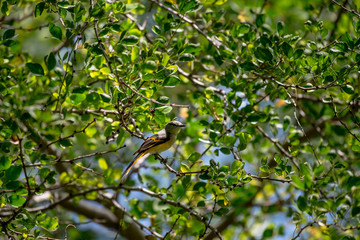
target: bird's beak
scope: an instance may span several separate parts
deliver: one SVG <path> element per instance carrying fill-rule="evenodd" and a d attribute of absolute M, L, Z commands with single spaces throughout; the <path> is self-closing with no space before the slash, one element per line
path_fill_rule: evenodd
<path fill-rule="evenodd" d="M 185 124 L 183 124 L 179 127 L 185 127 Z"/>

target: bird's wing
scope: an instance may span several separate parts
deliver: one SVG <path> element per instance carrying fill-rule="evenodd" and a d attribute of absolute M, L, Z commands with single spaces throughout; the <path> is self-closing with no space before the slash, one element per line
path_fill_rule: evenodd
<path fill-rule="evenodd" d="M 156 134 L 146 139 L 144 143 L 141 146 L 134 154 L 144 153 L 145 152 L 151 148 L 160 144 L 166 141 L 167 139 L 162 136 L 162 134 Z"/>

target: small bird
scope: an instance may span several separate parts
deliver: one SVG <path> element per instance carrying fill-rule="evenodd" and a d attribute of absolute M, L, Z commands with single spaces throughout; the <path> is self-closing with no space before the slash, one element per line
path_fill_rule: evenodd
<path fill-rule="evenodd" d="M 135 152 L 136 156 L 128 166 L 122 174 L 120 180 L 120 184 L 125 183 L 128 177 L 130 172 L 133 167 L 138 168 L 150 155 L 160 153 L 170 148 L 174 143 L 176 139 L 176 135 L 181 128 L 185 126 L 184 124 L 178 121 L 172 121 L 167 123 L 164 129 L 160 131 L 156 134 L 146 139 L 139 149 Z"/>

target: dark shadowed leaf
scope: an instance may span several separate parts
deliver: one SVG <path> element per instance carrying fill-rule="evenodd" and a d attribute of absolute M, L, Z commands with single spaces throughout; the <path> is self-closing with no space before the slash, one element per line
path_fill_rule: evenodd
<path fill-rule="evenodd" d="M 45 2 L 40 2 L 36 5 L 34 15 L 35 13 L 35 17 L 37 17 L 41 16 L 45 7 Z"/>
<path fill-rule="evenodd" d="M 3 35 L 3 40 L 6 40 L 12 38 L 15 34 L 15 30 L 13 29 L 9 29 L 5 31 Z"/>
<path fill-rule="evenodd" d="M 183 61 L 184 62 L 188 61 L 192 61 L 196 58 L 191 54 L 189 53 L 185 53 L 179 56 L 179 61 Z"/>
<path fill-rule="evenodd" d="M 56 62 L 55 55 L 51 52 L 46 59 L 46 66 L 47 64 L 48 71 L 50 71 L 56 66 Z"/>
<path fill-rule="evenodd" d="M 31 72 L 35 74 L 42 75 L 44 75 L 44 70 L 40 64 L 38 63 L 27 63 L 26 66 L 30 71 Z"/>
<path fill-rule="evenodd" d="M 50 23 L 49 27 L 49 31 L 52 36 L 60 40 L 62 40 L 62 32 L 61 28 L 57 26 L 52 23 Z"/>

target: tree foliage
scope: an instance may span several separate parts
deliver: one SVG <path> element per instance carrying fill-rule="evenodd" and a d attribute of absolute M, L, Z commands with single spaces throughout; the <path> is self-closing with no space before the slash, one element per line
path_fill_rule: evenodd
<path fill-rule="evenodd" d="M 156 239 L 359 239 L 360 189 L 359 160 L 360 152 L 359 75 L 360 18 L 358 1 L 290 1 L 286 0 L 268 1 L 223 0 L 215 1 L 192 0 L 106 1 L 9 0 L 1 2 L 0 33 L 0 214 L 1 234 L 10 239 L 117 239 Z M 131 177 L 125 185 L 118 185 L 120 177 L 142 140 L 161 129 L 175 117 L 186 124 L 174 147 L 160 156 L 152 156 Z"/>

